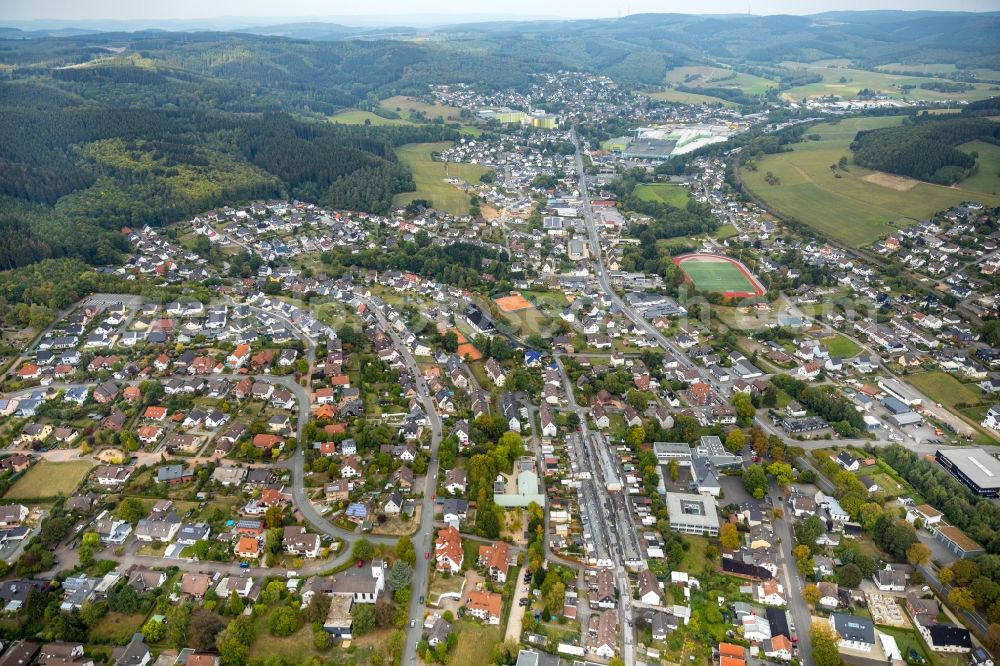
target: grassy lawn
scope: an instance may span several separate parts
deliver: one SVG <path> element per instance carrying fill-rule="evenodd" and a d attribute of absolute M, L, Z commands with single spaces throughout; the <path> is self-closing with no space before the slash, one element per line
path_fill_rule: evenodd
<path fill-rule="evenodd" d="M 407 144 L 396 149 L 396 153 L 400 160 L 411 168 L 417 188 L 414 192 L 402 193 L 395 196 L 392 204 L 396 206 L 403 206 L 415 199 L 430 200 L 435 208 L 456 215 L 468 215 L 470 203 L 469 196 L 463 191 L 446 181 L 446 177 L 456 178 L 471 183 L 476 183 L 489 168 L 479 165 L 453 163 L 447 164 L 447 176 L 445 163 L 434 161 L 431 154 L 450 148 L 451 142 Z"/>
<path fill-rule="evenodd" d="M 879 625 L 878 631 L 891 636 L 895 639 L 896 644 L 904 660 L 909 662 L 910 651 L 912 650 L 925 660 L 925 663 L 929 665 L 935 663 L 929 657 L 930 652 L 925 647 L 921 639 L 915 631 L 898 628 Z"/>
<path fill-rule="evenodd" d="M 848 358 L 853 357 L 860 353 L 861 349 L 859 345 L 851 340 L 839 334 L 822 339 L 822 343 L 827 346 L 831 357 Z"/>
<path fill-rule="evenodd" d="M 449 663 L 458 664 L 486 664 L 491 663 L 494 646 L 500 642 L 502 635 L 499 627 L 482 626 L 472 621 L 458 621 L 453 625 L 458 637 L 458 642 Z"/>
<path fill-rule="evenodd" d="M 678 570 L 696 573 L 703 571 L 706 563 L 705 556 L 705 551 L 710 541 L 706 537 L 693 535 L 684 534 L 682 537 L 684 542 L 688 547 L 684 554 Z"/>
<path fill-rule="evenodd" d="M 848 166 L 848 170 L 833 172 L 829 167 L 843 157 L 851 158 L 849 145 L 858 131 L 900 124 L 900 117 L 870 117 L 843 120 L 837 123 L 824 123 L 809 129 L 806 134 L 819 134 L 819 141 L 807 140 L 795 145 L 793 151 L 764 157 L 757 162 L 755 172 L 743 167 L 740 172 L 745 186 L 772 208 L 799 220 L 825 235 L 855 247 L 868 245 L 897 227 L 905 227 L 936 212 L 969 199 L 978 200 L 987 205 L 1000 205 L 1000 197 L 968 189 L 963 183 L 958 187 L 947 187 L 877 172 L 855 165 Z M 774 186 L 765 181 L 768 172 L 778 179 Z"/>
<path fill-rule="evenodd" d="M 320 654 L 313 646 L 312 628 L 306 624 L 291 636 L 283 637 L 272 636 L 267 623 L 258 621 L 257 626 L 257 637 L 251 646 L 250 653 L 251 658 L 262 660 L 273 656 L 280 656 L 294 663 L 304 663 L 311 657 Z"/>
<path fill-rule="evenodd" d="M 391 518 L 380 524 L 376 522 L 376 526 L 373 530 L 373 534 L 384 535 L 397 536 L 413 534 L 419 526 L 422 507 L 417 505 L 412 516 L 408 520 L 404 520 L 399 516 Z"/>
<path fill-rule="evenodd" d="M 53 463 L 45 460 L 41 460 L 18 479 L 5 495 L 5 499 L 15 499 L 41 497 L 54 497 L 58 495 L 68 496 L 75 491 L 91 468 L 93 463 L 87 460 Z"/>
<path fill-rule="evenodd" d="M 384 118 L 368 111 L 356 110 L 347 110 L 328 117 L 329 122 L 345 124 L 395 125 L 408 125 L 412 124 L 408 120 Z"/>
<path fill-rule="evenodd" d="M 993 145 L 982 141 L 974 141 L 957 146 L 962 152 L 970 153 L 974 151 L 978 153 L 977 165 L 978 169 L 975 174 L 961 182 L 962 188 L 993 194 L 1000 192 L 1000 146 Z"/>
<path fill-rule="evenodd" d="M 721 241 L 726 239 L 737 235 L 738 233 L 737 229 L 732 225 L 726 224 L 719 227 L 716 231 L 716 239 Z"/>
<path fill-rule="evenodd" d="M 558 291 L 521 291 L 523 296 L 540 308 L 549 308 L 560 311 L 569 303 L 564 294 Z"/>
<path fill-rule="evenodd" d="M 460 109 L 453 107 L 437 104 L 422 102 L 406 96 L 394 96 L 381 101 L 379 106 L 384 109 L 398 113 L 408 120 L 412 112 L 423 113 L 429 121 L 441 116 L 446 121 L 452 121 L 460 119 Z"/>
<path fill-rule="evenodd" d="M 523 335 L 540 334 L 549 325 L 549 319 L 535 308 L 531 308 L 502 313 L 504 318 Z"/>
<path fill-rule="evenodd" d="M 719 104 L 731 108 L 736 108 L 738 105 L 727 100 L 713 96 L 667 89 L 659 92 L 647 93 L 650 98 L 657 100 L 682 104 L 695 105 L 705 104 L 712 105 Z"/>
<path fill-rule="evenodd" d="M 109 640 L 116 643 L 126 644 L 132 635 L 139 630 L 146 616 L 142 613 L 127 615 L 111 611 L 107 613 L 89 632 L 89 638 L 96 640 Z"/>
<path fill-rule="evenodd" d="M 636 187 L 634 192 L 635 196 L 641 200 L 668 204 L 677 208 L 685 208 L 690 197 L 690 193 L 688 189 L 682 185 L 671 183 L 646 183 Z"/>
<path fill-rule="evenodd" d="M 435 574 L 429 585 L 428 596 L 429 601 L 437 602 L 438 598 L 443 594 L 454 593 L 458 594 L 462 592 L 465 579 L 464 575 L 454 575 L 446 577 L 440 574 Z"/>

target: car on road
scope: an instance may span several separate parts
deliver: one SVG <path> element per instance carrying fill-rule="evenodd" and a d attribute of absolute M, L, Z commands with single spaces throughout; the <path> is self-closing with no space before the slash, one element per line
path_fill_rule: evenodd
<path fill-rule="evenodd" d="M 422 594 L 419 598 L 419 603 L 422 604 L 425 602 L 425 598 Z"/>
<path fill-rule="evenodd" d="M 527 597 L 523 597 L 525 598 L 521 598 L 519 602 L 519 606 L 526 606 L 530 605 L 531 601 L 531 599 Z"/>
<path fill-rule="evenodd" d="M 410 624 L 409 623 L 410 628 L 414 628 L 415 626 L 415 619 L 411 619 Z"/>
<path fill-rule="evenodd" d="M 424 555 L 425 559 L 429 559 L 430 555 L 430 553 L 429 551 L 424 553 L 426 554 Z"/>
<path fill-rule="evenodd" d="M 247 561 L 241 561 L 239 565 L 240 567 L 245 569 L 250 567 L 250 563 Z"/>

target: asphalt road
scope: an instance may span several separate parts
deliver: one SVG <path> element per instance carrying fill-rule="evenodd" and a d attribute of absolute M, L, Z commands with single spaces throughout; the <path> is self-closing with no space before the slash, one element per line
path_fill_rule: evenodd
<path fill-rule="evenodd" d="M 425 480 L 420 525 L 412 540 L 417 556 L 412 579 L 412 592 L 409 611 L 410 624 L 408 628 L 403 650 L 403 664 L 416 663 L 416 647 L 421 638 L 426 604 L 419 601 L 419 597 L 426 594 L 428 584 L 431 559 L 425 558 L 424 554 L 433 551 L 433 527 L 434 499 L 439 471 L 438 450 L 442 437 L 443 425 L 430 394 L 429 389 L 412 354 L 377 306 L 367 299 L 359 299 L 369 307 L 379 321 L 383 329 L 392 339 L 404 362 L 414 379 L 420 401 L 426 414 L 432 430 L 431 456 Z"/>

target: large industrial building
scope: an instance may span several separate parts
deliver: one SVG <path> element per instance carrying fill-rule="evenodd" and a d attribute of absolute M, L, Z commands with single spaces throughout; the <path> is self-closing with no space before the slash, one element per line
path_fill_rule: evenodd
<path fill-rule="evenodd" d="M 982 448 L 968 448 L 951 450 L 939 450 L 935 453 L 937 461 L 977 495 L 985 497 L 1000 497 L 1000 460 Z"/>
<path fill-rule="evenodd" d="M 603 147 L 614 152 L 619 152 L 626 158 L 654 161 L 665 160 L 672 156 L 686 154 L 705 146 L 727 140 L 732 133 L 730 126 L 701 124 L 638 128 L 634 136 L 615 138 L 605 143 Z"/>

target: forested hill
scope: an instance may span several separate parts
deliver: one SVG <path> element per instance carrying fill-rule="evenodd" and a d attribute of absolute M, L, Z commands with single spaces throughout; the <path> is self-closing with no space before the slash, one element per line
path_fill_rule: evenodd
<path fill-rule="evenodd" d="M 170 33 L 153 31 L 133 33 L 102 33 L 70 37 L 0 40 L 0 64 L 13 67 L 14 79 L 42 78 L 67 91 L 105 105 L 184 108 L 211 108 L 237 112 L 287 111 L 309 115 L 329 115 L 370 98 L 425 91 L 428 83 L 485 82 L 498 86 L 515 86 L 527 82 L 529 73 L 545 68 L 544 63 L 530 63 L 509 54 L 458 53 L 437 43 L 421 44 L 406 41 L 374 40 L 312 41 L 246 34 L 212 33 Z"/>
<path fill-rule="evenodd" d="M 377 127 L 335 125 L 325 122 L 325 115 L 365 99 L 416 86 L 424 90 L 428 79 L 482 75 L 473 64 L 448 66 L 436 50 L 397 42 L 315 43 L 247 35 L 147 34 L 0 41 L 0 62 L 9 76 L 0 89 L 0 270 L 52 257 L 75 256 L 96 264 L 110 263 L 124 247 L 120 227 L 170 223 L 215 206 L 265 197 L 289 196 L 341 208 L 387 213 L 393 194 L 413 188 L 411 172 L 397 161 L 392 147 L 416 141 L 437 141 L 457 138 L 455 130 L 436 124 Z M 483 66 L 493 70 L 504 63 L 492 62 Z M 505 76 L 518 76 L 515 66 Z"/>
<path fill-rule="evenodd" d="M 898 62 L 952 62 L 959 70 L 1000 65 L 1000 43 L 996 38 L 1000 25 L 998 13 L 862 11 L 798 16 L 637 14 L 617 19 L 477 23 L 445 27 L 440 30 L 454 40 L 466 40 L 495 54 L 518 53 L 528 58 L 601 72 L 625 80 L 655 85 L 662 83 L 667 70 L 685 61 L 722 61 L 777 80 L 789 74 L 786 62 L 811 62 L 824 59 L 844 59 L 863 69 Z"/>
<path fill-rule="evenodd" d="M 1000 143 L 1000 124 L 983 117 L 922 115 L 907 120 L 904 125 L 859 132 L 850 146 L 856 163 L 869 168 L 945 185 L 956 183 L 969 176 L 977 165 L 975 157 L 955 147 L 977 139 L 992 143 Z"/>

